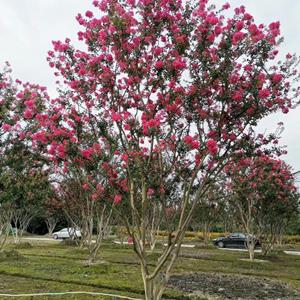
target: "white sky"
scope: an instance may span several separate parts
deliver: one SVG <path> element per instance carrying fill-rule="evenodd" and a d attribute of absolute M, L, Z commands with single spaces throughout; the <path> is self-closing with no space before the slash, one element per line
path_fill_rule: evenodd
<path fill-rule="evenodd" d="M 91 9 L 91 0 L 0 0 L 0 35 L 1 39 L 0 48 L 0 66 L 7 60 L 12 64 L 14 76 L 24 81 L 35 82 L 48 87 L 51 94 L 55 91 L 54 77 L 46 61 L 46 54 L 48 50 L 52 50 L 51 40 L 62 40 L 66 37 L 70 37 L 74 41 L 76 39 L 79 28 L 75 19 L 76 14 Z M 268 23 L 279 20 L 282 25 L 282 33 L 286 39 L 282 49 L 282 53 L 296 53 L 300 55 L 300 30 L 299 21 L 300 1 L 292 0 L 227 0 L 233 8 L 243 4 L 259 23 Z M 285 125 L 285 130 L 282 135 L 281 144 L 287 145 L 288 153 L 285 159 L 296 170 L 300 170 L 300 134 L 299 125 L 300 106 L 287 115 L 278 115 L 270 117 L 260 124 L 260 129 L 271 133 L 276 127 L 278 122 L 283 121 Z M 211 0 L 212 3 L 225 4 L 226 0 Z"/>

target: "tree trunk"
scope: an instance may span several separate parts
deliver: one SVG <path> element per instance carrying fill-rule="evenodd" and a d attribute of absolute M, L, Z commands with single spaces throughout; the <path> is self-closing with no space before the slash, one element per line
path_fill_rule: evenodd
<path fill-rule="evenodd" d="M 9 225 L 11 224 L 5 224 L 2 226 L 0 226 L 0 250 L 1 252 L 4 247 L 6 243 L 8 235 Z"/>
<path fill-rule="evenodd" d="M 95 221 L 97 225 L 97 231 L 96 240 L 94 241 L 92 240 L 93 224 L 93 219 L 90 220 L 90 241 L 88 246 L 89 252 L 89 264 L 90 264 L 94 263 L 97 257 L 97 255 L 102 244 L 102 242 L 105 237 L 105 236 L 109 230 L 110 226 L 109 225 L 111 217 L 113 211 L 111 208 L 108 212 L 105 204 L 101 209 L 95 211 Z"/>
<path fill-rule="evenodd" d="M 152 279 L 147 278 L 147 276 L 143 270 L 142 271 L 142 275 L 144 286 L 145 296 L 145 300 L 159 300 L 163 297 L 162 296 L 164 289 L 164 287 L 162 283 L 163 280 L 159 280 L 159 275 Z"/>
<path fill-rule="evenodd" d="M 20 242 L 20 238 L 18 232 L 19 234 L 19 230 L 16 226 L 15 229 L 14 240 L 15 244 L 19 244 Z"/>
<path fill-rule="evenodd" d="M 50 235 L 51 237 L 53 233 L 56 226 L 58 222 L 57 219 L 56 219 L 53 217 L 47 217 L 45 221 L 47 228 L 49 237 Z"/>
<path fill-rule="evenodd" d="M 11 228 L 12 211 L 11 207 L 3 206 L 0 205 L 0 251 L 2 251 L 7 241 L 7 236 L 8 238 L 9 231 Z"/>
<path fill-rule="evenodd" d="M 204 238 L 204 244 L 207 245 L 208 245 L 209 241 L 210 227 L 210 225 L 206 222 L 205 221 L 204 228 L 203 236 Z"/>
<path fill-rule="evenodd" d="M 247 241 L 247 247 L 249 255 L 249 259 L 252 261 L 254 260 L 255 254 L 254 249 L 255 251 L 255 241 L 252 236 L 251 238 L 248 234 Z"/>

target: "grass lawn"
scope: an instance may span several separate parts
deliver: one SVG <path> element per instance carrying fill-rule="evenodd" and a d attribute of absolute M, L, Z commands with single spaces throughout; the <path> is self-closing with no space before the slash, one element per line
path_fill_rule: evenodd
<path fill-rule="evenodd" d="M 0 260 L 0 293 L 8 293 L 12 294 L 27 293 L 82 291 L 99 292 L 130 296 L 137 298 L 143 298 L 143 289 L 138 261 L 130 246 L 120 246 L 107 243 L 103 246 L 99 256 L 102 260 L 102 263 L 89 267 L 85 266 L 87 251 L 71 246 L 67 246 L 53 243 L 34 242 L 30 248 L 17 248 L 24 257 L 19 259 L 13 257 L 8 259 Z M 253 263 L 241 260 L 248 257 L 246 252 L 224 251 L 212 248 L 202 249 L 182 249 L 182 257 L 180 257 L 173 271 L 178 274 L 193 272 L 219 272 L 229 274 L 239 274 L 259 276 L 275 279 L 287 283 L 296 288 L 300 289 L 300 256 L 287 255 L 282 253 L 268 257 L 265 263 Z M 79 295 L 71 296 L 67 296 L 26 298 L 21 299 L 114 299 L 110 297 Z M 183 293 L 175 290 L 166 289 L 166 298 L 173 299 L 184 299 Z M 153 263 L 159 254 L 155 253 L 151 257 Z M 7 249 L 11 249 L 15 246 L 11 245 Z M 257 258 L 262 259 L 258 254 Z"/>

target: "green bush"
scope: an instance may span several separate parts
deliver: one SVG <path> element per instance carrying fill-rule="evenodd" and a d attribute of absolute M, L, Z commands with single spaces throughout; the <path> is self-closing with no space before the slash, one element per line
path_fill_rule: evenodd
<path fill-rule="evenodd" d="M 283 237 L 283 243 L 286 244 L 295 244 L 300 243 L 300 235 L 286 235 L 284 236 Z"/>

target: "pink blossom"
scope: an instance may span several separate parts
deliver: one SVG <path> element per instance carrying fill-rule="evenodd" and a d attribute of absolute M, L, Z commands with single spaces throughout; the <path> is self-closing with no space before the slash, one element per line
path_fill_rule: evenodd
<path fill-rule="evenodd" d="M 252 35 L 256 35 L 259 31 L 257 27 L 257 25 L 253 24 L 251 24 L 248 29 L 251 34 Z"/>
<path fill-rule="evenodd" d="M 94 154 L 94 150 L 93 148 L 89 148 L 81 151 L 81 155 L 86 159 L 90 160 L 92 155 Z"/>
<path fill-rule="evenodd" d="M 218 150 L 218 146 L 216 141 L 211 139 L 207 141 L 206 145 L 210 154 L 214 156 L 217 154 Z"/>
<path fill-rule="evenodd" d="M 118 205 L 121 201 L 122 200 L 122 196 L 118 194 L 119 195 L 115 195 L 114 198 L 114 204 Z"/>
<path fill-rule="evenodd" d="M 25 119 L 29 119 L 33 117 L 33 113 L 32 110 L 28 109 L 25 110 L 23 115 Z"/>
<path fill-rule="evenodd" d="M 229 136 L 229 138 L 231 141 L 235 141 L 236 139 L 236 135 L 233 133 L 232 132 Z"/>
<path fill-rule="evenodd" d="M 235 33 L 234 34 L 232 40 L 233 44 L 236 45 L 242 40 L 243 40 L 243 39 L 245 35 L 246 34 L 240 31 Z"/>
<path fill-rule="evenodd" d="M 92 11 L 88 10 L 87 12 L 86 10 L 85 16 L 89 18 L 92 18 L 93 16 L 93 15 Z"/>
<path fill-rule="evenodd" d="M 125 162 L 127 162 L 129 157 L 128 154 L 124 153 L 126 154 L 122 154 L 121 157 L 121 159 Z"/>
<path fill-rule="evenodd" d="M 208 36 L 208 39 L 212 44 L 215 40 L 215 36 L 213 33 Z"/>
<path fill-rule="evenodd" d="M 215 25 L 218 24 L 219 20 L 216 16 L 211 16 L 207 17 L 205 21 L 211 25 Z"/>
<path fill-rule="evenodd" d="M 98 199 L 98 195 L 95 193 L 93 193 L 91 197 L 93 201 L 97 201 Z"/>
<path fill-rule="evenodd" d="M 40 141 L 40 142 L 45 144 L 47 143 L 47 139 L 46 132 L 44 131 L 40 131 L 42 132 L 38 132 L 32 135 L 31 134 L 31 139 L 36 141 Z"/>
<path fill-rule="evenodd" d="M 236 25 L 237 32 L 238 31 L 239 31 L 243 29 L 244 27 L 244 22 L 242 21 L 238 21 Z"/>
<path fill-rule="evenodd" d="M 5 132 L 7 132 L 11 129 L 11 125 L 7 124 L 3 124 L 2 127 Z"/>
<path fill-rule="evenodd" d="M 88 190 L 89 188 L 89 184 L 88 183 L 84 183 L 82 186 L 82 187 L 84 190 Z"/>
<path fill-rule="evenodd" d="M 24 102 L 25 105 L 30 108 L 33 108 L 35 104 L 35 101 L 33 100 L 28 100 Z"/>
<path fill-rule="evenodd" d="M 280 28 L 280 23 L 278 20 L 277 22 L 273 22 L 269 25 L 269 29 L 272 30 L 279 30 Z"/>
<path fill-rule="evenodd" d="M 244 20 L 249 20 L 253 19 L 253 16 L 251 14 L 247 13 L 245 13 L 244 16 Z"/>
<path fill-rule="evenodd" d="M 159 120 L 155 119 L 150 119 L 152 120 L 149 120 L 147 124 L 149 126 L 147 127 L 153 128 L 154 127 L 158 127 L 160 124 Z"/>
<path fill-rule="evenodd" d="M 253 68 L 251 65 L 246 65 L 244 68 L 245 71 L 250 72 L 254 69 Z"/>
<path fill-rule="evenodd" d="M 183 59 L 182 61 L 182 58 L 177 58 L 177 59 L 173 61 L 173 67 L 177 70 L 178 70 L 182 69 L 186 67 L 186 63 Z"/>
<path fill-rule="evenodd" d="M 233 100 L 239 102 L 243 99 L 243 91 L 239 90 L 237 91 L 235 91 L 232 97 Z"/>
<path fill-rule="evenodd" d="M 270 92 L 269 89 L 261 89 L 263 90 L 259 91 L 259 97 L 263 99 L 268 98 L 270 96 Z"/>
<path fill-rule="evenodd" d="M 188 145 L 192 145 L 191 144 L 193 141 L 193 137 L 188 135 L 184 137 L 184 143 Z"/>
<path fill-rule="evenodd" d="M 125 130 L 130 130 L 131 128 L 132 127 L 128 124 L 125 124 L 124 127 Z"/>
<path fill-rule="evenodd" d="M 58 147 L 57 145 L 57 154 L 59 158 L 64 159 L 66 156 L 65 147 L 63 145 L 59 145 Z"/>
<path fill-rule="evenodd" d="M 159 70 L 163 68 L 164 66 L 164 65 L 163 61 L 157 61 L 155 64 L 155 68 Z"/>
<path fill-rule="evenodd" d="M 112 120 L 115 122 L 117 122 L 121 120 L 121 115 L 117 113 L 113 112 L 115 113 L 112 113 Z"/>
<path fill-rule="evenodd" d="M 150 188 L 149 188 L 147 192 L 147 196 L 151 196 L 155 193 L 154 189 Z"/>
<path fill-rule="evenodd" d="M 195 141 L 195 139 L 191 144 L 192 149 L 198 149 L 200 146 L 200 142 L 199 141 Z"/>
<path fill-rule="evenodd" d="M 223 9 L 226 10 L 230 8 L 230 4 L 228 2 L 226 3 L 222 6 Z"/>
<path fill-rule="evenodd" d="M 276 84 L 281 82 L 282 80 L 282 75 L 280 74 L 274 74 L 272 77 L 272 82 Z"/>
<path fill-rule="evenodd" d="M 176 43 L 180 44 L 184 44 L 185 43 L 186 37 L 185 35 L 181 35 L 181 36 L 176 37 L 175 41 L 176 39 Z"/>

